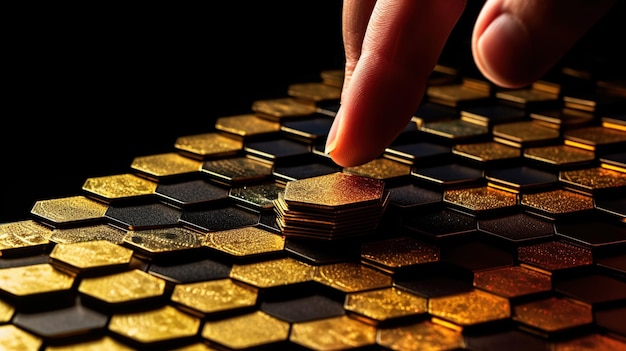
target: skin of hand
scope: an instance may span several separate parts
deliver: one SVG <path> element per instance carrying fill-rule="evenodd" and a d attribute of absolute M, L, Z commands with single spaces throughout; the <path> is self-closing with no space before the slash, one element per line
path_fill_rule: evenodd
<path fill-rule="evenodd" d="M 432 72 L 451 32 L 466 7 L 466 0 L 343 0 L 342 29 L 345 53 L 345 76 L 340 107 L 328 135 L 325 152 L 340 166 L 347 167 L 364 164 L 380 156 L 406 126 L 417 109 L 425 92 L 427 79 Z M 483 75 L 497 85 L 506 88 L 516 88 L 528 85 L 541 77 L 600 19 L 611 9 L 616 0 L 486 0 L 483 5 L 474 25 L 471 47 L 476 65 Z"/>

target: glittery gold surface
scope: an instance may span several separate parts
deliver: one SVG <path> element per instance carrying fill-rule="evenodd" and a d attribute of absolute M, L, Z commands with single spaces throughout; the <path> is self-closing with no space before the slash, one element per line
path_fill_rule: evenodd
<path fill-rule="evenodd" d="M 261 262 L 245 264 L 234 264 L 229 277 L 260 288 L 265 288 L 281 286 L 312 281 L 315 274 L 315 267 L 303 262 L 290 258 L 280 258 Z"/>
<path fill-rule="evenodd" d="M 506 267 L 476 272 L 474 275 L 473 286 L 507 298 L 512 298 L 550 291 L 552 288 L 551 276 L 518 266 Z"/>
<path fill-rule="evenodd" d="M 469 101 L 484 99 L 490 97 L 490 92 L 482 89 L 475 89 L 464 84 L 447 84 L 449 85 L 433 86 L 428 87 L 426 93 L 430 101 L 435 101 L 435 102 L 450 106 L 458 106 L 458 104 Z"/>
<path fill-rule="evenodd" d="M 457 189 L 449 189 L 444 191 L 443 197 L 444 201 L 473 211 L 486 211 L 506 208 L 510 208 L 517 205 L 517 195 L 513 193 L 487 186 Z"/>
<path fill-rule="evenodd" d="M 441 297 L 437 297 L 429 299 L 428 309 L 430 314 L 463 327 L 510 318 L 510 305 L 508 299 L 480 290 L 475 290 L 470 292 L 454 295 Z"/>
<path fill-rule="evenodd" d="M 591 191 L 602 189 L 616 189 L 626 187 L 626 174 L 600 167 L 590 167 L 592 168 L 587 168 L 565 171 L 560 172 L 559 177 L 560 181 Z"/>
<path fill-rule="evenodd" d="M 313 114 L 318 110 L 314 102 L 307 103 L 301 100 L 291 97 L 284 97 L 282 98 L 266 99 L 253 101 L 251 108 L 255 112 L 270 119 L 279 120 L 295 117 L 301 117 Z"/>
<path fill-rule="evenodd" d="M 280 131 L 280 123 L 262 118 L 254 114 L 244 114 L 240 115 L 221 117 L 216 120 L 215 127 L 217 130 L 242 137 L 248 137 L 265 134 L 276 133 Z"/>
<path fill-rule="evenodd" d="M 456 330 L 450 329 L 433 323 L 429 321 L 424 321 L 390 328 L 380 329 L 377 336 L 377 343 L 382 346 L 392 350 L 435 351 L 455 350 L 463 348 L 465 344 L 462 333 Z"/>
<path fill-rule="evenodd" d="M 338 87 L 342 87 L 343 86 L 344 76 L 344 70 L 342 69 L 327 69 L 329 70 L 325 70 L 321 71 L 320 76 L 322 80 L 323 83 L 334 86 Z"/>
<path fill-rule="evenodd" d="M 87 241 L 95 241 L 104 240 L 109 241 L 115 244 L 122 244 L 127 232 L 107 224 L 98 224 L 94 225 L 74 228 L 60 229 L 54 229 L 50 236 L 50 241 L 57 243 L 75 243 Z"/>
<path fill-rule="evenodd" d="M 174 152 L 173 152 L 137 157 L 131 162 L 131 168 L 144 173 L 155 178 L 194 173 L 199 172 L 202 166 L 202 161 L 197 160 L 186 157 Z"/>
<path fill-rule="evenodd" d="M 128 231 L 124 238 L 124 242 L 129 246 L 140 250 L 148 254 L 169 253 L 181 250 L 193 249 L 200 248 L 206 234 L 185 228 L 177 227 L 172 228 L 155 229 L 141 230 L 132 230 Z"/>
<path fill-rule="evenodd" d="M 426 314 L 428 310 L 427 299 L 393 287 L 347 294 L 344 305 L 345 310 L 352 312 L 376 323 L 382 322 L 396 318 Z"/>
<path fill-rule="evenodd" d="M 213 133 L 207 133 L 191 135 L 179 137 L 176 140 L 174 146 L 179 151 L 184 152 L 194 158 L 203 159 L 213 157 L 228 155 L 234 155 L 243 149 L 243 142 L 223 135 L 215 132 Z"/>
<path fill-rule="evenodd" d="M 13 325 L 8 324 L 6 325 L 0 325 L 0 348 L 4 351 L 15 351 L 38 350 L 44 342 L 39 338 Z"/>
<path fill-rule="evenodd" d="M 120 303 L 160 296 L 164 294 L 165 290 L 165 281 L 152 275 L 137 269 L 127 271 L 108 275 L 100 277 L 83 278 L 77 290 L 81 293 L 107 303 L 112 304 Z"/>
<path fill-rule="evenodd" d="M 239 284 L 230 279 L 217 279 L 217 280 L 197 282 L 195 283 L 179 284 L 174 288 L 171 298 L 172 301 L 191 310 L 196 311 L 202 314 L 209 314 L 224 311 L 230 311 L 241 308 L 254 306 L 256 304 L 258 295 L 258 289 L 243 284 Z"/>
<path fill-rule="evenodd" d="M 189 315 L 169 305 L 166 305 L 153 310 L 130 313 L 121 313 L 112 315 L 108 327 L 110 331 L 140 343 L 146 344 L 162 342 L 168 340 L 172 340 L 191 337 L 197 333 L 200 327 L 201 323 L 200 319 Z"/>
<path fill-rule="evenodd" d="M 121 174 L 99 177 L 88 178 L 82 186 L 83 190 L 95 196 L 110 200 L 132 198 L 149 195 L 153 195 L 157 187 L 157 183 L 140 177 L 133 174 L 128 173 L 126 174 Z"/>
<path fill-rule="evenodd" d="M 330 174 L 288 182 L 285 188 L 284 195 L 284 200 L 289 204 L 293 203 L 297 204 L 337 208 L 366 202 L 379 201 L 382 199 L 385 185 L 383 181 L 366 177 L 338 172 Z"/>
<path fill-rule="evenodd" d="M 617 144 L 626 142 L 626 132 L 620 131 L 614 129 L 606 128 L 602 126 L 592 126 L 588 127 L 580 128 L 565 131 L 563 136 L 565 140 L 571 140 L 573 141 L 596 146 L 612 144 Z"/>
<path fill-rule="evenodd" d="M 351 167 L 346 167 L 342 170 L 346 173 L 368 177 L 376 179 L 387 180 L 407 176 L 411 173 L 411 166 L 406 164 L 402 163 L 386 158 L 377 158 L 362 165 Z"/>
<path fill-rule="evenodd" d="M 124 265 L 129 264 L 133 255 L 133 251 L 105 240 L 92 241 L 64 244 L 57 244 L 50 254 L 50 258 L 59 262 L 64 263 L 74 268 L 79 270 L 116 265 Z"/>
<path fill-rule="evenodd" d="M 313 350 L 342 350 L 346 349 L 373 346 L 376 340 L 376 328 L 359 321 L 350 318 L 346 316 L 339 316 L 314 321 L 295 323 L 292 326 L 292 330 L 290 336 L 290 341 Z"/>
<path fill-rule="evenodd" d="M 546 299 L 535 301 L 514 306 L 512 318 L 519 322 L 539 329 L 548 332 L 552 332 L 561 331 L 570 328 L 578 327 L 589 324 L 593 322 L 593 316 L 591 306 L 565 298 L 550 297 Z"/>
<path fill-rule="evenodd" d="M 229 194 L 230 198 L 237 200 L 249 208 L 258 209 L 269 210 L 273 208 L 274 204 L 273 200 L 274 200 L 278 197 L 278 193 L 284 190 L 284 186 L 275 182 L 263 184 L 255 184 L 232 188 L 231 189 Z"/>
<path fill-rule="evenodd" d="M 31 214 L 52 222 L 60 224 L 79 221 L 100 219 L 103 218 L 108 208 L 107 205 L 82 195 L 74 196 L 61 198 L 42 200 L 36 201 L 31 210 Z"/>
<path fill-rule="evenodd" d="M 520 149 L 509 146 L 501 143 L 491 141 L 489 142 L 485 142 L 466 144 L 457 144 L 452 148 L 452 152 L 455 154 L 467 157 L 471 159 L 483 162 L 520 157 L 521 153 Z"/>
<path fill-rule="evenodd" d="M 594 152 L 566 145 L 550 145 L 552 146 L 532 147 L 524 149 L 524 157 L 534 160 L 540 161 L 545 163 L 557 165 L 572 164 L 583 162 L 589 162 L 594 160 L 595 157 Z"/>
<path fill-rule="evenodd" d="M 525 104 L 538 102 L 555 101 L 559 98 L 558 94 L 550 93 L 538 89 L 530 88 L 525 88 L 521 89 L 513 89 L 501 91 L 495 93 L 496 98 L 521 104 Z"/>
<path fill-rule="evenodd" d="M 363 243 L 361 249 L 361 259 L 370 262 L 384 270 L 392 271 L 402 268 L 439 261 L 440 257 L 440 249 L 436 246 L 416 239 L 412 237 L 406 236 L 388 239 L 372 241 Z"/>
<path fill-rule="evenodd" d="M 51 265 L 46 263 L 32 265 L 0 269 L 0 290 L 15 296 L 24 296 L 59 291 L 65 291 L 71 289 L 74 282 L 74 277 L 58 270 Z"/>
<path fill-rule="evenodd" d="M 287 340 L 289 336 L 289 323 L 280 320 L 265 313 L 260 311 L 256 311 L 251 313 L 215 321 L 206 321 L 201 331 L 202 337 L 208 340 L 219 344 L 231 349 L 249 349 L 258 346 L 281 342 Z"/>
<path fill-rule="evenodd" d="M 24 221 L 13 222 L 0 224 L 0 256 L 13 249 L 44 246 L 48 244 L 51 233 L 51 229 L 32 220 L 22 220 Z"/>
<path fill-rule="evenodd" d="M 209 232 L 202 244 L 206 246 L 237 257 L 261 254 L 281 251 L 284 247 L 285 239 L 283 236 L 264 230 L 258 227 L 249 226 L 248 227 L 237 228 L 228 230 Z"/>
<path fill-rule="evenodd" d="M 10 321 L 15 311 L 14 307 L 11 305 L 1 300 L 0 301 L 0 323 L 6 323 Z"/>
<path fill-rule="evenodd" d="M 288 85 L 287 93 L 289 96 L 310 101 L 317 102 L 332 100 L 338 100 L 341 95 L 341 88 L 323 83 L 324 82 L 308 82 L 306 83 L 296 83 Z"/>
<path fill-rule="evenodd" d="M 591 265 L 593 262 L 592 252 L 588 249 L 563 242 L 554 241 L 524 246 L 518 248 L 518 261 L 549 271 L 555 271 L 575 267 Z"/>
<path fill-rule="evenodd" d="M 476 124 L 459 119 L 454 119 L 452 120 L 448 120 L 424 123 L 420 128 L 421 131 L 450 139 L 458 139 L 464 137 L 486 135 L 489 131 L 487 127 Z"/>
<path fill-rule="evenodd" d="M 546 127 L 534 121 L 522 121 L 518 122 L 513 122 L 498 124 L 493 127 L 493 136 L 502 138 L 516 142 L 522 143 L 555 139 L 560 137 L 559 131 L 552 128 Z"/>
<path fill-rule="evenodd" d="M 356 292 L 379 288 L 391 287 L 392 283 L 392 277 L 377 270 L 376 270 L 355 262 L 343 262 L 341 263 L 323 265 L 318 267 L 315 276 L 315 281 L 334 288 L 344 292 Z"/>
<path fill-rule="evenodd" d="M 594 209 L 594 201 L 592 197 L 566 190 L 560 189 L 547 191 L 538 193 L 522 194 L 520 204 L 526 206 L 552 214 L 562 214 L 571 213 Z"/>

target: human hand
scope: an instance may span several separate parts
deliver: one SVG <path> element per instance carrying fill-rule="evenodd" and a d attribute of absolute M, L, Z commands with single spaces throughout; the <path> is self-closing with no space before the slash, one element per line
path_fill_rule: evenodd
<path fill-rule="evenodd" d="M 427 80 L 436 64 L 450 33 L 466 7 L 466 0 L 344 0 L 342 17 L 344 46 L 346 58 L 345 75 L 340 108 L 327 138 L 326 151 L 337 164 L 346 167 L 360 165 L 378 157 L 406 126 L 417 109 L 424 94 Z M 615 0 L 588 1 L 582 0 L 486 0 L 478 16 L 472 34 L 472 52 L 476 65 L 483 75 L 494 83 L 505 88 L 523 87 L 540 78 L 613 6 Z"/>

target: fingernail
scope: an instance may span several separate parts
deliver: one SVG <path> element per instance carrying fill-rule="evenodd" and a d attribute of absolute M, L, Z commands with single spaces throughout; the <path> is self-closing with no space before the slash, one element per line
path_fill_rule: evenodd
<path fill-rule="evenodd" d="M 340 108 L 335 117 L 327 136 L 324 153 L 326 154 L 330 154 L 336 147 L 337 141 L 336 137 L 340 122 L 341 114 L 341 110 Z"/>
<path fill-rule="evenodd" d="M 517 18 L 508 13 L 503 13 L 494 20 L 487 27 L 477 42 L 478 55 L 476 59 L 483 70 L 486 76 L 497 84 L 504 85 L 517 85 L 522 84 L 528 81 L 530 76 L 534 76 L 535 66 L 533 58 L 533 54 L 532 45 L 528 31 L 524 24 Z"/>

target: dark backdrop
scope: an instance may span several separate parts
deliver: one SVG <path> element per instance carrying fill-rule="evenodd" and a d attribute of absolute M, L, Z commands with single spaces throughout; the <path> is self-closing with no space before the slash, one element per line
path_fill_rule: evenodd
<path fill-rule="evenodd" d="M 340 25 L 341 0 L 299 0 L 295 1 L 228 1 L 185 4 L 105 6 L 92 4 L 71 6 L 55 4 L 36 7 L 25 5 L 4 12 L 10 18 L 3 53 L 3 79 L 5 87 L 0 144 L 0 223 L 28 218 L 33 203 L 37 200 L 78 194 L 85 178 L 126 172 L 135 156 L 172 151 L 175 137 L 210 131 L 217 117 L 250 112 L 253 100 L 285 96 L 288 84 L 318 80 L 321 70 L 342 68 L 343 60 Z M 469 0 L 467 11 L 454 31 L 444 54 L 449 60 L 468 61 L 472 21 L 482 2 Z M 619 11 L 610 22 L 578 51 L 592 52 L 619 28 Z M 623 36 L 616 36 L 622 43 L 602 46 L 613 53 L 623 49 Z"/>

